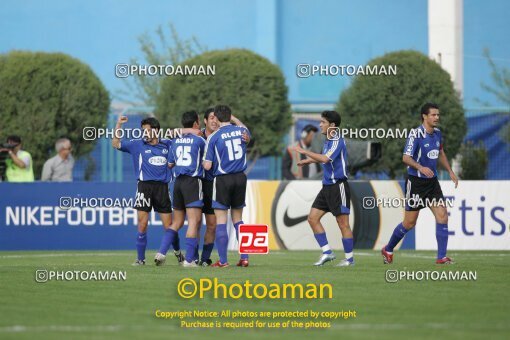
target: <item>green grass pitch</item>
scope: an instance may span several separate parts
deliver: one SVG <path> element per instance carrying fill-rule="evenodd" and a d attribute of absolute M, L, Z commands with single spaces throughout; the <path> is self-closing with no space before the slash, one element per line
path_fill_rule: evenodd
<path fill-rule="evenodd" d="M 299 339 L 303 338 L 338 339 L 406 339 L 414 338 L 447 339 L 508 338 L 510 327 L 508 320 L 510 296 L 510 252 L 496 251 L 492 252 L 454 251 L 448 253 L 457 263 L 450 266 L 438 266 L 434 264 L 434 252 L 412 251 L 397 251 L 393 265 L 383 265 L 379 252 L 361 250 L 356 253 L 356 267 L 340 268 L 329 265 L 318 268 L 311 266 L 319 252 L 303 251 L 276 251 L 266 255 L 252 256 L 249 268 L 181 268 L 172 256 L 163 267 L 155 267 L 151 261 L 154 252 L 148 251 L 148 264 L 143 267 L 131 267 L 135 253 L 125 251 L 89 252 L 0 252 L 0 339 L 21 338 L 53 339 L 58 338 L 81 339 L 143 338 L 192 339 L 206 339 L 213 336 L 217 339 Z M 302 310 L 329 311 L 356 310 L 357 318 L 332 320 L 330 329 L 299 330 L 295 329 L 224 329 L 206 330 L 181 328 L 179 320 L 156 318 L 154 314 L 157 309 L 165 311 L 194 310 L 210 310 L 291 311 Z M 196 298 L 186 300 L 178 296 L 176 289 L 177 282 L 184 277 L 199 278 L 216 278 L 224 284 L 241 283 L 248 279 L 253 283 L 330 283 L 333 287 L 333 299 L 295 299 L 265 300 Z M 35 283 L 35 269 L 60 270 L 127 271 L 127 281 L 52 281 L 45 283 Z M 385 280 L 386 269 L 409 270 L 477 271 L 477 281 L 404 281 L 389 284 Z M 238 258 L 232 253 L 230 257 L 231 263 Z"/>

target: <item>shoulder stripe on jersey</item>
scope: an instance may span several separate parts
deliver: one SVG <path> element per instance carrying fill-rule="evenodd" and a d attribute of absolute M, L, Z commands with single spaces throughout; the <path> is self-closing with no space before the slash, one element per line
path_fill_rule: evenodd
<path fill-rule="evenodd" d="M 219 132 L 219 129 L 218 129 L 211 134 L 209 136 L 207 139 L 208 140 L 212 137 L 218 132 Z"/>
<path fill-rule="evenodd" d="M 143 181 L 143 177 L 142 166 L 143 160 L 141 152 L 139 155 L 139 173 L 140 171 L 139 178 L 142 182 Z"/>
<path fill-rule="evenodd" d="M 221 159 L 217 149 L 215 145 L 215 152 L 218 163 L 218 171 L 219 171 L 223 174 L 227 173 L 222 169 L 221 164 Z"/>
<path fill-rule="evenodd" d="M 206 147 L 205 145 L 203 160 L 206 160 L 206 156 L 209 146 L 209 142 L 210 144 L 211 139 L 219 130 L 219 129 L 215 131 L 210 135 L 209 136 L 206 141 Z"/>
<path fill-rule="evenodd" d="M 338 140 L 334 141 L 333 142 L 333 143 L 331 147 L 327 152 L 327 153 L 331 154 L 335 152 L 338 146 Z M 329 156 L 328 157 L 329 159 Z"/>
<path fill-rule="evenodd" d="M 197 152 L 197 162 L 195 171 L 192 176 L 192 177 L 196 177 L 198 174 L 200 166 L 200 149 L 198 149 Z"/>
<path fill-rule="evenodd" d="M 334 176 L 335 170 L 333 162 L 331 162 L 327 163 L 331 165 L 331 174 L 330 178 L 332 183 L 334 183 Z"/>
<path fill-rule="evenodd" d="M 348 178 L 346 170 L 345 160 L 344 158 L 344 154 L 345 153 L 341 152 L 341 161 L 342 165 L 343 173 L 346 178 Z"/>

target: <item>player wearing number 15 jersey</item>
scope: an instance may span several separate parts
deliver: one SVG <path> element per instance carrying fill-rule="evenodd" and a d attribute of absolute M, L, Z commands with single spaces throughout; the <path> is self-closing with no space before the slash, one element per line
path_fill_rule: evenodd
<path fill-rule="evenodd" d="M 227 223 L 228 209 L 230 209 L 237 237 L 239 225 L 243 224 L 242 213 L 245 202 L 247 179 L 244 173 L 247 165 L 246 150 L 246 143 L 243 139 L 243 133 L 250 134 L 245 126 L 235 126 L 230 123 L 232 117 L 230 107 L 223 105 L 219 105 L 215 107 L 214 113 L 218 120 L 220 125 L 219 129 L 208 138 L 203 164 L 205 170 L 213 169 L 214 180 L 213 185 L 213 199 L 212 206 L 215 212 L 217 222 L 216 233 L 216 243 L 220 259 L 213 267 L 228 267 L 227 254 L 228 240 Z M 242 255 L 238 265 L 244 267 L 248 266 L 248 255 Z"/>

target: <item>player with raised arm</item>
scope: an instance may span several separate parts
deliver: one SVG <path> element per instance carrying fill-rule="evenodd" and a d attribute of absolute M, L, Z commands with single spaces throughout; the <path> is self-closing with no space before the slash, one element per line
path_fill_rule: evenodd
<path fill-rule="evenodd" d="M 138 254 L 136 262 L 132 265 L 145 265 L 145 253 L 147 242 L 147 229 L 150 213 L 153 207 L 155 212 L 158 212 L 163 225 L 165 229 L 169 228 L 172 222 L 172 210 L 168 187 L 171 175 L 170 170 L 167 165 L 167 159 L 168 155 L 171 151 L 171 145 L 169 140 L 157 137 L 160 127 L 158 120 L 152 117 L 141 120 L 141 126 L 143 130 L 143 138 L 127 140 L 127 139 L 120 140 L 118 137 L 118 131 L 129 119 L 124 116 L 120 116 L 116 125 L 112 142 L 112 146 L 117 149 L 124 152 L 130 153 L 132 157 L 136 176 L 138 181 L 135 204 L 138 218 L 138 232 L 136 245 Z M 178 237 L 173 244 L 175 255 L 181 260 Z"/>
<path fill-rule="evenodd" d="M 185 133 L 179 138 L 174 139 L 172 143 L 172 150 L 168 157 L 168 166 L 174 168 L 174 174 L 176 178 L 173 193 L 173 200 L 174 216 L 172 225 L 167 229 L 159 250 L 155 257 L 156 266 L 164 263 L 167 252 L 170 246 L 178 236 L 178 231 L 184 224 L 185 217 L 187 217 L 188 223 L 188 227 L 186 235 L 186 251 L 185 260 L 181 263 L 185 267 L 198 267 L 195 261 L 199 238 L 198 235 L 201 222 L 203 201 L 202 182 L 203 170 L 201 162 L 204 153 L 205 141 L 202 137 L 189 133 Z M 195 111 L 183 112 L 181 123 L 185 129 L 198 129 L 200 125 L 198 115 Z"/>
<path fill-rule="evenodd" d="M 389 264 L 393 262 L 393 251 L 403 237 L 415 226 L 420 210 L 428 206 L 436 218 L 436 239 L 438 247 L 436 264 L 449 264 L 453 263 L 452 259 L 446 256 L 448 239 L 448 215 L 442 191 L 437 176 L 437 160 L 447 170 L 451 179 L 457 188 L 458 180 L 451 168 L 443 148 L 442 132 L 436 127 L 439 122 L 440 114 L 438 105 L 431 103 L 425 103 L 420 110 L 422 125 L 414 130 L 407 140 L 403 153 L 403 161 L 408 167 L 408 178 L 406 182 L 406 204 L 403 222 L 397 225 L 388 243 L 381 251 L 384 263 Z"/>
<path fill-rule="evenodd" d="M 228 209 L 231 209 L 231 215 L 237 238 L 239 225 L 243 224 L 242 215 L 246 194 L 247 179 L 244 173 L 247 165 L 246 152 L 246 142 L 243 138 L 243 133 L 249 133 L 246 127 L 231 125 L 231 109 L 224 105 L 219 105 L 214 108 L 214 113 L 219 122 L 219 129 L 209 136 L 204 156 L 203 165 L 205 170 L 213 170 L 214 179 L 213 184 L 212 206 L 214 209 L 217 223 L 216 228 L 216 244 L 220 259 L 211 266 L 216 267 L 225 267 L 229 266 L 227 257 L 228 239 L 227 223 L 228 219 Z M 243 254 L 237 265 L 244 267 L 248 267 L 248 256 Z"/>
<path fill-rule="evenodd" d="M 322 154 L 315 153 L 304 149 L 299 146 L 294 147 L 294 150 L 307 156 L 308 158 L 297 163 L 301 165 L 315 163 L 321 163 L 323 170 L 323 186 L 312 205 L 308 218 L 308 221 L 313 231 L 315 237 L 322 250 L 322 255 L 314 265 L 321 266 L 330 261 L 332 261 L 336 258 L 329 245 L 325 231 L 320 221 L 327 212 L 331 212 L 335 217 L 343 238 L 342 242 L 346 258 L 336 265 L 342 267 L 354 265 L 353 248 L 353 235 L 349 225 L 350 203 L 350 189 L 347 180 L 347 152 L 345 142 L 339 133 L 339 128 L 341 121 L 340 115 L 334 111 L 325 111 L 321 113 L 320 127 L 321 133 L 327 136 L 324 146 Z"/>

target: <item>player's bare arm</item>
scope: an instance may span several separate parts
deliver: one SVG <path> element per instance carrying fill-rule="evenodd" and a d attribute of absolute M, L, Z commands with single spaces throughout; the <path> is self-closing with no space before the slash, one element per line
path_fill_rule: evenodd
<path fill-rule="evenodd" d="M 457 177 L 451 168 L 447 157 L 443 149 L 441 149 L 439 153 L 439 159 L 438 159 L 440 163 L 448 172 L 451 179 L 454 183 L 455 184 L 455 188 L 457 188 L 458 184 L 458 179 Z"/>
<path fill-rule="evenodd" d="M 26 164 L 18 157 L 17 157 L 16 153 L 9 149 L 0 149 L 0 152 L 8 152 L 8 153 L 12 160 L 14 164 L 18 166 L 20 168 L 24 169 L 26 168 Z"/>
<path fill-rule="evenodd" d="M 301 160 L 296 164 L 299 166 L 303 166 L 308 164 L 312 164 L 319 163 L 319 162 L 311 158 L 307 158 L 303 160 Z"/>
<path fill-rule="evenodd" d="M 204 160 L 202 163 L 203 168 L 208 171 L 212 168 L 212 163 L 213 162 Z"/>
<path fill-rule="evenodd" d="M 119 117 L 116 124 L 114 134 L 112 141 L 112 146 L 117 149 L 121 148 L 120 147 L 120 140 L 118 137 L 119 133 L 118 135 L 117 130 L 121 129 L 123 124 L 127 122 L 128 121 L 128 117 L 124 116 L 119 116 Z"/>
<path fill-rule="evenodd" d="M 306 150 L 299 146 L 295 146 L 294 149 L 297 152 L 304 155 L 318 163 L 326 163 L 330 161 L 330 159 L 325 155 L 312 152 L 308 150 Z"/>
<path fill-rule="evenodd" d="M 414 160 L 411 156 L 407 155 L 403 155 L 403 159 L 402 159 L 405 164 L 417 170 L 421 173 L 430 178 L 434 177 L 434 172 L 429 168 L 421 166 L 420 164 L 415 161 Z"/>
<path fill-rule="evenodd" d="M 239 118 L 238 118 L 233 115 L 231 115 L 231 123 L 232 123 L 237 126 L 239 127 L 243 127 L 246 128 L 246 127 Z"/>
<path fill-rule="evenodd" d="M 247 128 L 242 121 L 233 115 L 231 117 L 231 123 L 232 123 L 237 126 Z M 248 133 L 244 132 L 242 135 L 242 140 L 247 144 L 249 144 L 251 139 Z"/>

